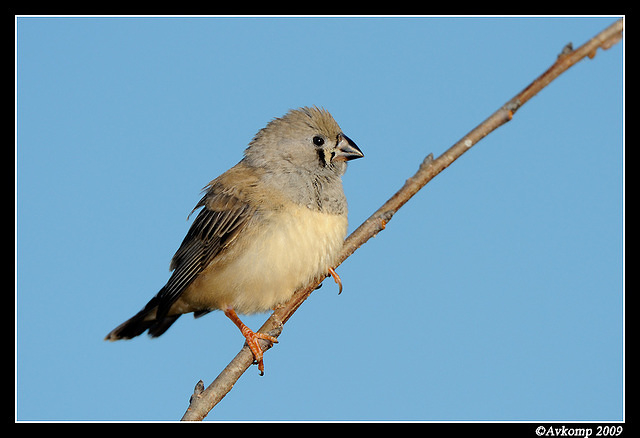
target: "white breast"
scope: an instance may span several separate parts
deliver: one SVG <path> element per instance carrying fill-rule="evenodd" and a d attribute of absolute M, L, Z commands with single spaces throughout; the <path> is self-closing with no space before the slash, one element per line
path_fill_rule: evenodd
<path fill-rule="evenodd" d="M 267 311 L 289 299 L 295 290 L 317 277 L 325 276 L 333 265 L 347 235 L 347 215 L 332 215 L 311 210 L 302 206 L 286 208 L 286 213 L 278 212 L 267 218 L 266 225 L 260 232 L 250 233 L 238 238 L 237 251 L 232 250 L 229 256 L 202 272 L 181 298 L 179 306 L 186 305 L 194 310 L 234 308 L 238 313 L 251 313 Z"/>

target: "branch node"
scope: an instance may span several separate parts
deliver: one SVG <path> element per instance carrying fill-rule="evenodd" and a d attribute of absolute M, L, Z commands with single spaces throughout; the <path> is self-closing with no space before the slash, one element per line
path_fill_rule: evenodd
<path fill-rule="evenodd" d="M 390 210 L 383 212 L 381 215 L 382 220 L 386 222 L 389 222 L 392 218 L 395 213 L 393 210 Z"/>
<path fill-rule="evenodd" d="M 194 391 L 189 400 L 189 401 L 190 406 L 193 402 L 194 398 L 200 398 L 205 388 L 202 380 L 200 380 L 195 386 Z"/>
<path fill-rule="evenodd" d="M 562 57 L 566 56 L 572 53 L 573 53 L 574 49 L 573 48 L 572 42 L 570 42 L 566 44 L 558 55 L 558 59 Z"/>
<path fill-rule="evenodd" d="M 278 338 L 281 334 L 283 330 L 284 326 L 284 324 L 276 315 L 273 319 L 273 322 L 274 320 L 276 326 L 272 329 L 267 332 L 267 334 L 273 337 Z"/>
<path fill-rule="evenodd" d="M 511 113 L 511 116 L 519 109 L 522 104 L 520 100 L 516 98 L 516 99 L 509 101 L 504 107 L 507 111 Z"/>
<path fill-rule="evenodd" d="M 433 153 L 431 153 L 427 155 L 420 165 L 421 170 L 422 168 L 430 166 L 434 160 L 434 156 Z"/>
<path fill-rule="evenodd" d="M 395 212 L 392 210 L 388 210 L 380 214 L 381 226 L 381 230 L 383 230 L 386 228 L 386 224 L 391 220 Z"/>

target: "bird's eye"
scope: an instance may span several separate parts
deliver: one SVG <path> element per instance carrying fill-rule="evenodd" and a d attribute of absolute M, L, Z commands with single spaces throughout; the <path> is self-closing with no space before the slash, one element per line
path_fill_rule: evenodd
<path fill-rule="evenodd" d="M 322 137 L 318 136 L 315 136 L 314 135 L 313 140 L 314 145 L 318 146 L 322 146 L 324 144 L 324 140 Z"/>

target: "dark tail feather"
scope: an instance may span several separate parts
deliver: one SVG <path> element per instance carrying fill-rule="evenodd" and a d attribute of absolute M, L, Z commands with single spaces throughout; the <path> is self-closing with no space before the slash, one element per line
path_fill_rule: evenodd
<path fill-rule="evenodd" d="M 121 324 L 109 333 L 105 338 L 105 340 L 113 341 L 123 339 L 130 339 L 140 335 L 147 329 L 150 337 L 157 337 L 161 335 L 177 320 L 180 315 L 165 316 L 158 320 L 155 316 L 157 309 L 156 298 L 154 298 L 145 306 L 146 307 L 128 320 Z"/>

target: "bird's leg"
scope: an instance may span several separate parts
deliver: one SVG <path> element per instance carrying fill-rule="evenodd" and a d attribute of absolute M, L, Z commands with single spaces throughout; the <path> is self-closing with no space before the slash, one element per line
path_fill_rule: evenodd
<path fill-rule="evenodd" d="M 334 281 L 338 284 L 339 288 L 339 293 L 337 294 L 341 294 L 342 290 L 343 289 L 341 280 L 339 276 L 334 269 L 330 267 L 328 271 L 329 271 L 329 274 L 333 277 Z"/>
<path fill-rule="evenodd" d="M 278 342 L 277 338 L 272 336 L 257 332 L 254 332 L 241 321 L 234 310 L 231 307 L 224 310 L 225 315 L 238 327 L 245 338 L 248 346 L 253 354 L 254 358 L 258 365 L 260 375 L 264 375 L 263 352 L 259 344 L 258 339 L 264 339 L 276 343 Z"/>

